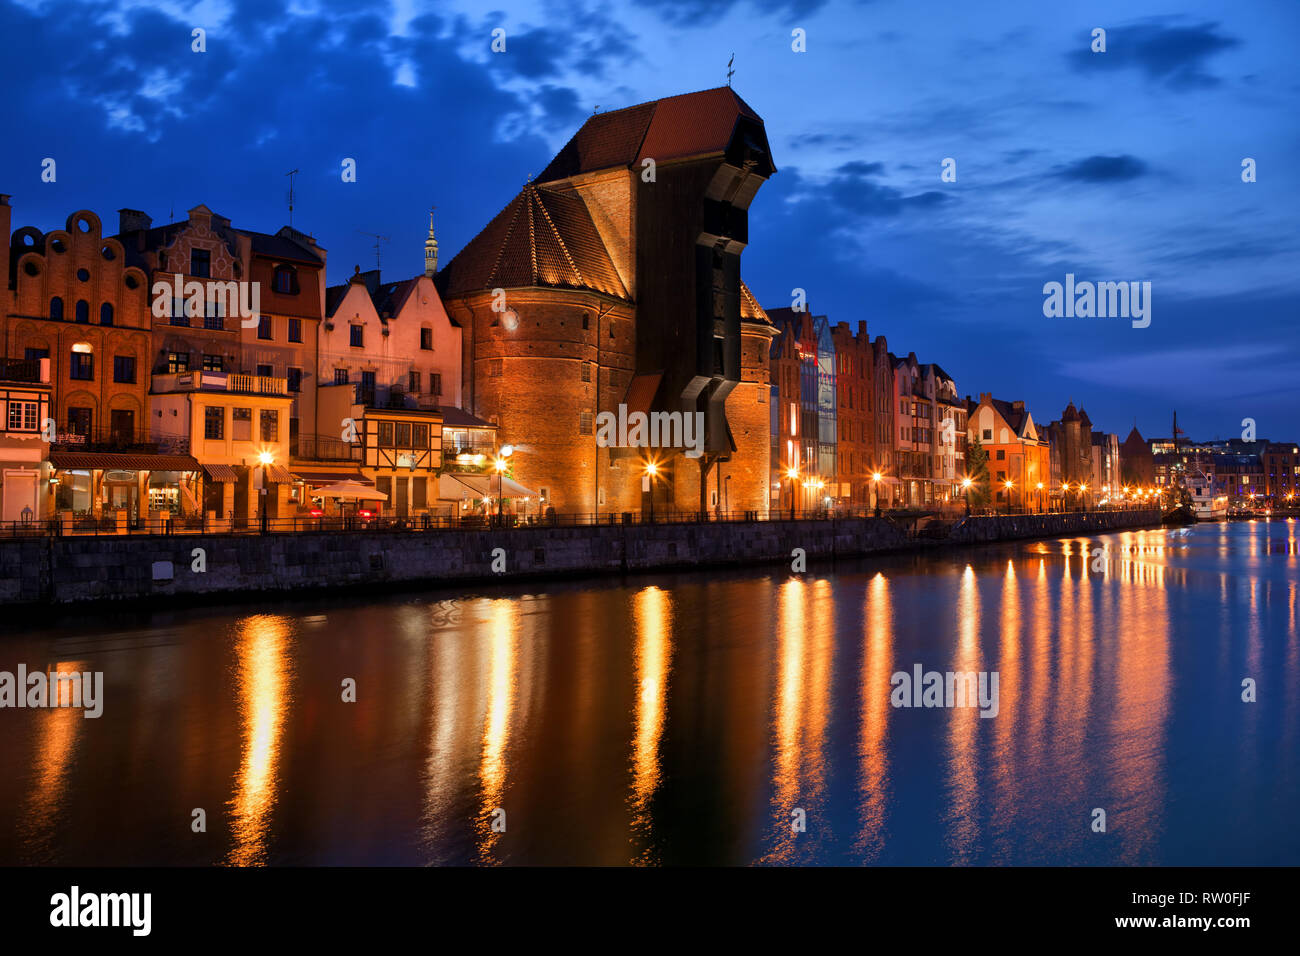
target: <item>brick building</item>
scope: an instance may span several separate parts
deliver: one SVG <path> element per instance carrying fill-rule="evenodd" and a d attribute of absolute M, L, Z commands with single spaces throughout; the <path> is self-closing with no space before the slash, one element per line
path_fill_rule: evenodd
<path fill-rule="evenodd" d="M 1149 445 L 1134 425 L 1129 435 L 1120 446 L 1121 474 L 1121 485 L 1133 488 L 1149 488 L 1155 484 L 1155 468 L 1154 461 Z"/>
<path fill-rule="evenodd" d="M 499 425 L 502 439 L 517 447 L 516 478 L 543 493 L 555 510 L 582 513 L 646 510 L 645 477 L 661 509 L 706 510 L 710 476 L 732 510 L 766 510 L 769 498 L 768 319 L 740 281 L 740 256 L 748 241 L 747 209 L 761 184 L 775 172 L 761 119 L 728 87 L 660 100 L 590 117 L 535 181 L 528 184 L 438 275 L 447 314 L 463 329 L 466 411 Z M 603 411 L 617 416 L 620 404 L 630 412 L 704 414 L 704 453 L 693 460 L 678 446 L 599 448 L 595 418 Z M 658 476 L 650 482 L 644 461 L 655 460 Z"/>
<path fill-rule="evenodd" d="M 855 334 L 847 323 L 839 322 L 832 330 L 836 364 L 838 469 L 838 484 L 837 497 L 852 508 L 867 508 L 871 506 L 871 480 L 875 459 L 875 394 L 874 385 L 875 359 L 865 321 L 860 320 Z"/>

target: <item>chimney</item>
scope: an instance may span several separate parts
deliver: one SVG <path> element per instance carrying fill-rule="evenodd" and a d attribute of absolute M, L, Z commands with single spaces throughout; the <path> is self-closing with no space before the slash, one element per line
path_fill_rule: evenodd
<path fill-rule="evenodd" d="M 866 337 L 867 335 L 867 325 L 866 320 L 859 320 L 858 327 L 858 332 L 859 336 Z"/>
<path fill-rule="evenodd" d="M 150 216 L 141 211 L 123 208 L 118 210 L 119 214 L 119 233 L 147 230 L 151 228 L 152 221 Z"/>
<path fill-rule="evenodd" d="M 980 393 L 980 403 L 991 403 L 992 399 L 991 393 Z"/>
<path fill-rule="evenodd" d="M 1012 402 L 1013 409 L 1017 411 L 1024 411 L 1025 403 L 1021 400 Z"/>
<path fill-rule="evenodd" d="M 0 194 L 0 297 L 7 291 L 10 279 L 9 273 L 10 263 L 11 209 L 9 194 Z"/>

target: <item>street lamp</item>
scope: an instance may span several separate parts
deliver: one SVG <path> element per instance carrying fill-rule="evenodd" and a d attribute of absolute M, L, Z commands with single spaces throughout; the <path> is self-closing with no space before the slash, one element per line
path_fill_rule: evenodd
<path fill-rule="evenodd" d="M 502 524 L 503 502 L 503 488 L 504 472 L 508 466 L 506 458 L 508 446 L 501 451 L 501 456 L 496 458 L 494 462 L 494 467 L 498 477 L 498 504 L 497 521 L 498 525 Z"/>
<path fill-rule="evenodd" d="M 645 465 L 645 473 L 647 477 L 649 485 L 650 503 L 650 522 L 654 523 L 654 481 L 658 471 L 657 463 L 650 461 Z"/>
<path fill-rule="evenodd" d="M 872 473 L 873 504 L 875 517 L 879 518 L 881 511 L 879 503 L 879 494 L 878 485 L 882 478 L 881 474 L 878 470 Z"/>
<path fill-rule="evenodd" d="M 1043 482 L 1038 482 L 1036 487 L 1037 487 L 1039 502 L 1040 506 L 1039 513 L 1042 514 L 1044 509 L 1043 506 L 1043 494 L 1044 486 Z"/>
<path fill-rule="evenodd" d="M 1080 496 L 1079 501 L 1080 511 L 1086 510 L 1086 504 L 1084 495 L 1087 491 L 1087 483 L 1081 483 L 1079 487 Z"/>
<path fill-rule="evenodd" d="M 1004 481 L 1007 497 L 1007 512 L 1008 517 L 1011 513 L 1011 495 L 1014 484 L 1012 480 L 1008 479 Z"/>
<path fill-rule="evenodd" d="M 793 522 L 795 516 L 795 510 L 796 484 L 798 477 L 798 472 L 796 467 L 789 467 L 786 473 L 786 477 L 790 479 L 791 501 L 790 517 Z"/>
<path fill-rule="evenodd" d="M 972 479 L 969 477 L 964 477 L 961 482 L 961 487 L 965 496 L 966 512 L 966 516 L 969 517 L 971 513 L 971 509 L 969 493 L 969 489 L 972 483 Z"/>
<path fill-rule="evenodd" d="M 258 460 L 262 467 L 262 480 L 260 492 L 262 505 L 261 512 L 261 533 L 267 534 L 269 526 L 269 521 L 267 507 L 267 473 L 269 465 L 274 461 L 273 456 L 270 452 L 264 451 L 258 454 Z"/>

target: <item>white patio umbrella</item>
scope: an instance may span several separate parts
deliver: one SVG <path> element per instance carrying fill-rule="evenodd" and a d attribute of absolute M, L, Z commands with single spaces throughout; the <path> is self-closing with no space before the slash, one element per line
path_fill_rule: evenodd
<path fill-rule="evenodd" d="M 318 488 L 310 492 L 310 496 L 314 498 L 322 497 L 349 500 L 373 500 L 388 501 L 388 495 L 375 489 L 352 480 L 346 480 Z"/>

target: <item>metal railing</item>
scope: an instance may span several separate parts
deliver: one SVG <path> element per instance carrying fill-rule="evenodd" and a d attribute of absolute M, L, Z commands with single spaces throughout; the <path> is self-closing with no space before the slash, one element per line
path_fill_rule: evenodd
<path fill-rule="evenodd" d="M 455 515 L 377 515 L 368 517 L 357 514 L 326 516 L 296 515 L 284 517 L 234 516 L 218 519 L 198 515 L 134 518 L 121 524 L 114 513 L 98 517 L 87 514 L 76 515 L 68 522 L 62 516 L 38 521 L 0 523 L 0 537 L 214 534 L 284 534 L 326 532 L 373 532 L 478 531 L 615 526 L 746 524 L 785 522 L 826 522 L 877 517 L 872 509 L 829 509 L 818 511 L 796 511 L 793 519 L 788 511 L 674 512 L 651 515 L 647 512 L 557 513 L 542 515 L 483 514 Z M 937 528 L 949 529 L 966 518 L 947 513 L 907 511 L 883 511 L 879 517 L 915 538 L 942 537 Z M 1005 517 L 1005 512 L 985 512 L 970 517 Z M 1139 509 L 1098 509 L 1096 514 L 1109 510 L 1143 510 Z M 1037 512 L 1012 513 L 1034 517 Z"/>

